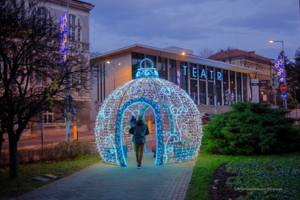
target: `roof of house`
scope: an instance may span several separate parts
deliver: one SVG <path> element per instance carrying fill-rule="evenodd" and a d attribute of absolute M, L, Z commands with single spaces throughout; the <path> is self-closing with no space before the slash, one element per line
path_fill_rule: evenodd
<path fill-rule="evenodd" d="M 186 55 L 182 56 L 177 52 L 179 51 L 174 51 L 174 49 L 166 48 L 160 48 L 148 46 L 140 44 L 135 44 L 129 46 L 118 49 L 101 54 L 96 55 L 98 54 L 91 55 L 91 60 L 103 59 L 107 59 L 111 56 L 126 52 L 131 52 L 142 53 L 152 55 L 159 55 L 162 57 L 170 58 L 171 59 L 183 61 L 185 62 L 196 63 L 203 65 L 216 67 L 225 69 L 230 70 L 234 70 L 239 72 L 248 73 L 254 73 L 259 72 L 259 70 L 248 68 L 238 65 L 222 62 L 193 55 L 187 53 Z"/>
<path fill-rule="evenodd" d="M 229 59 L 227 58 L 241 57 L 245 56 L 266 62 L 270 63 L 272 62 L 271 59 L 255 54 L 255 51 L 247 52 L 242 50 L 236 49 L 232 50 L 229 50 L 225 51 L 221 50 L 221 51 L 207 58 L 217 60 Z"/>

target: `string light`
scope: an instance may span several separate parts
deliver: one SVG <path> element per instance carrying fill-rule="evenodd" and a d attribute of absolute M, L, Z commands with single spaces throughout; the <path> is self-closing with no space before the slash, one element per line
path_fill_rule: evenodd
<path fill-rule="evenodd" d="M 99 154 L 104 162 L 118 164 L 116 165 L 126 166 L 126 155 L 134 153 L 132 142 L 132 135 L 128 134 L 130 126 L 129 120 L 131 116 L 145 115 L 146 111 L 150 108 L 153 110 L 155 118 L 156 134 L 156 152 L 155 165 L 160 165 L 164 163 L 171 163 L 191 160 L 196 158 L 200 149 L 202 136 L 203 136 L 201 118 L 200 113 L 190 96 L 183 90 L 167 80 L 160 79 L 151 59 L 145 59 L 140 62 L 140 67 L 136 75 L 137 79 L 132 80 L 118 87 L 109 95 L 100 108 L 96 118 L 95 129 L 95 138 Z M 151 63 L 151 68 L 143 68 L 142 64 L 145 60 Z"/>

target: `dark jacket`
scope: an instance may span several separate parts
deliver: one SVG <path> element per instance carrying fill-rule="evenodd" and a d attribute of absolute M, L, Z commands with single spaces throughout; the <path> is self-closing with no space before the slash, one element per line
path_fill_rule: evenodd
<path fill-rule="evenodd" d="M 129 131 L 130 134 L 133 134 L 132 142 L 137 144 L 140 143 L 145 143 L 145 136 L 149 134 L 149 130 L 147 125 L 141 120 L 138 120 L 136 124 L 133 126 L 135 127 L 131 127 Z"/>

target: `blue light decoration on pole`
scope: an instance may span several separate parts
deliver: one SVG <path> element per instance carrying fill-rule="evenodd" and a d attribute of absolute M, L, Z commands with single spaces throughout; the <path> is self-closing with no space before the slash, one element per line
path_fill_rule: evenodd
<path fill-rule="evenodd" d="M 180 79 L 181 73 L 180 75 L 180 70 L 181 69 L 177 70 L 177 86 L 180 87 Z"/>
<path fill-rule="evenodd" d="M 70 110 L 69 105 L 70 105 L 69 88 L 69 73 L 68 58 L 69 34 L 69 0 L 67 0 L 67 12 L 63 14 L 60 18 L 60 29 L 61 37 L 60 50 L 62 53 L 62 64 L 67 66 L 66 67 L 67 76 L 66 79 L 66 140 L 68 143 L 70 139 L 69 131 L 70 123 L 69 125 L 70 112 L 69 114 Z M 70 150 L 69 146 L 69 142 L 68 144 L 68 151 Z"/>
<path fill-rule="evenodd" d="M 154 164 L 159 165 L 185 161 L 196 159 L 200 150 L 203 133 L 200 113 L 192 98 L 182 89 L 175 84 L 164 79 L 160 79 L 156 70 L 150 60 L 145 59 L 141 61 L 140 67 L 137 72 L 137 78 L 130 81 L 116 88 L 106 99 L 103 103 L 96 117 L 95 129 L 95 142 L 100 156 L 104 162 L 123 166 L 127 166 L 126 155 L 135 153 L 132 143 L 132 138 L 128 131 L 130 127 L 130 120 L 131 116 L 143 115 L 150 106 L 155 115 L 157 152 Z M 143 68 L 142 63 L 148 60 L 153 66 L 149 68 Z"/>
<path fill-rule="evenodd" d="M 285 82 L 285 78 L 284 63 L 284 59 L 278 59 L 274 60 L 274 66 L 277 70 L 277 75 L 279 79 L 279 83 L 283 83 Z"/>
<path fill-rule="evenodd" d="M 63 14 L 60 18 L 60 29 L 61 39 L 60 46 L 60 50 L 62 53 L 62 63 L 65 64 L 66 64 L 67 58 L 67 52 L 68 48 L 67 41 L 68 37 L 67 36 L 67 30 L 68 32 L 67 25 L 68 21 L 67 17 L 67 13 Z"/>

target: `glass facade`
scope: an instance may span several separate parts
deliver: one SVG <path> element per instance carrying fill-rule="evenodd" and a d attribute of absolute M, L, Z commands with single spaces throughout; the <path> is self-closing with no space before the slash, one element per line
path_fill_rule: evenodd
<path fill-rule="evenodd" d="M 140 62 L 143 58 L 144 60 L 144 54 L 136 53 L 132 52 L 132 79 L 135 79 L 136 74 L 140 64 Z"/>
<path fill-rule="evenodd" d="M 141 60 L 146 57 L 152 60 L 159 74 L 159 77 L 170 81 L 177 85 L 177 69 L 180 70 L 180 88 L 186 91 L 195 102 L 196 104 L 215 105 L 230 105 L 229 101 L 238 102 L 245 102 L 249 101 L 248 90 L 248 82 L 247 78 L 248 74 L 244 73 L 226 70 L 209 66 L 198 65 L 198 64 L 179 61 L 174 60 L 157 56 L 147 55 L 132 52 L 132 77 L 134 79 Z M 214 100 L 214 86 L 216 83 L 217 101 Z M 150 62 L 145 62 L 143 67 L 150 67 Z"/>
<path fill-rule="evenodd" d="M 188 89 L 188 71 L 187 66 L 189 65 L 185 62 L 180 62 L 180 88 L 184 89 L 187 93 Z"/>
<path fill-rule="evenodd" d="M 222 99 L 221 92 L 222 76 L 221 69 L 216 68 L 215 71 L 215 77 L 217 89 L 217 105 L 222 105 Z"/>
<path fill-rule="evenodd" d="M 196 79 L 197 77 L 198 72 L 197 74 L 198 71 L 197 68 L 197 64 L 192 64 L 191 62 L 190 67 L 190 78 L 192 79 Z"/>
<path fill-rule="evenodd" d="M 207 67 L 207 79 L 210 80 L 214 80 L 214 68 L 212 67 Z"/>
<path fill-rule="evenodd" d="M 227 94 L 229 94 L 229 89 L 228 74 L 228 70 L 223 70 L 223 75 L 222 73 L 223 79 L 223 93 L 224 101 L 224 105 L 229 105 L 229 100 Z"/>
<path fill-rule="evenodd" d="M 243 73 L 243 92 L 244 102 L 248 102 L 248 98 L 247 87 L 247 74 L 245 73 Z"/>
<path fill-rule="evenodd" d="M 169 69 L 170 77 L 170 81 L 177 85 L 177 79 L 176 64 L 176 60 L 169 59 Z"/>
<path fill-rule="evenodd" d="M 230 71 L 230 97 L 233 102 L 235 102 L 235 73 L 234 71 Z"/>
<path fill-rule="evenodd" d="M 197 80 L 191 80 L 190 83 L 190 96 L 194 101 L 196 105 L 198 101 L 198 89 Z"/>
<path fill-rule="evenodd" d="M 208 98 L 207 99 L 208 105 L 214 105 L 214 100 L 213 89 L 214 83 L 212 82 L 208 82 Z"/>
<path fill-rule="evenodd" d="M 167 62 L 167 58 L 158 57 L 158 63 L 157 70 L 159 74 L 159 77 L 164 79 L 168 80 L 168 75 Z"/>
<path fill-rule="evenodd" d="M 199 81 L 199 90 L 200 94 L 199 92 L 200 96 L 200 104 L 206 104 L 206 82 L 204 81 Z"/>
<path fill-rule="evenodd" d="M 237 102 L 242 102 L 242 90 L 241 85 L 242 87 L 241 82 L 241 74 L 240 72 L 236 72 L 237 86 Z"/>
<path fill-rule="evenodd" d="M 199 74 L 200 79 L 201 79 L 205 80 L 207 76 L 206 73 L 207 75 L 206 71 L 205 66 L 199 65 L 199 72 L 200 76 Z"/>
<path fill-rule="evenodd" d="M 146 55 L 146 59 L 147 58 L 151 59 L 153 63 L 155 68 L 156 68 L 156 56 L 148 55 Z M 151 67 L 151 66 L 150 62 L 147 62 L 143 63 L 145 67 Z"/>

